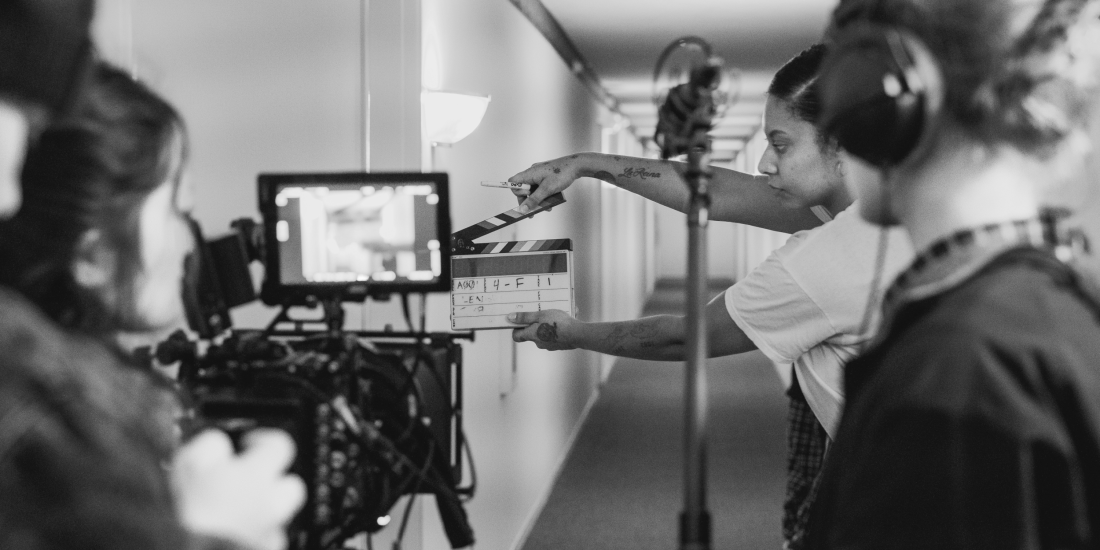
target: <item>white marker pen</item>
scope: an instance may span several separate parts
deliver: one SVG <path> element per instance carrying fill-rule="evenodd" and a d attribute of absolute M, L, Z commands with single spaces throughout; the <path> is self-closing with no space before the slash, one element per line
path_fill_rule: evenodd
<path fill-rule="evenodd" d="M 530 191 L 531 187 L 530 184 L 504 181 L 503 182 L 491 181 L 481 181 L 481 185 L 487 187 L 501 188 L 515 190 Z"/>

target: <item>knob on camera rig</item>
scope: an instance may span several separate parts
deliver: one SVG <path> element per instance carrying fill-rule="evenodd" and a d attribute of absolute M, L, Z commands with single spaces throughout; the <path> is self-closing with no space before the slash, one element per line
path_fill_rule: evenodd
<path fill-rule="evenodd" d="M 474 539 L 462 502 L 473 495 L 474 483 L 462 488 L 463 451 L 470 457 L 461 424 L 462 339 L 473 340 L 471 333 L 428 333 L 422 325 L 407 332 L 344 330 L 343 301 L 363 301 L 368 295 L 449 289 L 445 241 L 450 231 L 446 174 L 341 174 L 261 174 L 259 188 L 262 225 L 247 219 L 233 221 L 230 234 L 206 241 L 197 222 L 190 223 L 197 247 L 188 260 L 183 294 L 190 326 L 200 337 L 193 342 L 181 331 L 156 347 L 159 363 L 180 362 L 179 381 L 190 412 L 183 425 L 188 434 L 215 426 L 235 438 L 256 427 L 280 427 L 293 437 L 299 449 L 292 470 L 307 483 L 307 503 L 288 529 L 291 550 L 341 549 L 348 538 L 363 532 L 374 533 L 389 523 L 389 511 L 403 494 L 435 494 L 444 529 L 453 548 L 469 546 Z M 264 330 L 234 330 L 229 309 L 257 300 L 249 265 L 256 260 L 264 265 L 263 301 L 282 309 Z M 292 306 L 322 307 L 321 318 L 293 318 Z M 406 507 L 399 537 L 409 514 Z"/>

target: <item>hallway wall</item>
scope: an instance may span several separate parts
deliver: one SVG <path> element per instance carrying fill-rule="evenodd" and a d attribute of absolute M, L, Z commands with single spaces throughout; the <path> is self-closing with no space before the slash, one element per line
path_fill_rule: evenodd
<path fill-rule="evenodd" d="M 366 71 L 370 0 L 333 0 L 307 3 L 296 0 L 101 0 L 95 33 L 100 51 L 166 96 L 184 114 L 191 136 L 190 176 L 196 185 L 196 216 L 209 235 L 223 233 L 232 219 L 246 216 L 257 218 L 255 178 L 259 172 L 363 170 L 367 163 Z M 600 150 L 602 122 L 608 118 L 548 44 L 511 4 L 498 0 L 421 0 L 423 44 L 439 57 L 439 88 L 493 96 L 483 123 L 469 138 L 424 160 L 451 174 L 453 228 L 461 228 L 515 206 L 515 199 L 506 191 L 479 187 L 479 180 L 502 180 L 533 163 L 579 151 Z M 586 352 L 542 352 L 530 344 L 516 347 L 507 331 L 485 331 L 465 345 L 465 425 L 479 474 L 477 496 L 467 505 L 480 548 L 507 549 L 518 543 L 533 522 L 584 414 L 596 394 L 600 378 L 599 357 Z M 619 308 L 640 311 L 647 282 L 630 266 L 603 265 L 608 274 L 601 275 L 601 189 L 598 181 L 586 179 L 567 191 L 567 203 L 521 224 L 517 229 L 492 235 L 488 240 L 573 238 L 575 250 L 577 304 L 582 319 L 597 320 L 602 313 L 601 276 L 615 278 L 621 289 Z M 417 505 L 404 549 L 448 547 L 432 505 Z M 405 327 L 396 302 L 349 310 L 348 325 L 354 328 Z M 446 294 L 428 298 L 428 330 L 447 330 L 449 310 Z M 236 326 L 260 327 L 275 311 L 253 304 L 233 312 Z M 625 231 L 633 249 L 643 248 L 646 231 Z M 386 535 L 374 541 L 382 548 Z"/>
<path fill-rule="evenodd" d="M 600 149 L 600 109 L 537 30 L 508 2 L 497 0 L 424 0 L 424 44 L 440 57 L 440 89 L 489 95 L 493 98 L 480 128 L 454 147 L 435 149 L 436 168 L 450 172 L 454 195 L 452 215 L 454 227 L 459 229 L 517 205 L 508 191 L 479 187 L 480 180 L 503 180 L 532 164 L 576 152 Z M 478 496 L 468 505 L 478 536 L 477 548 L 506 549 L 514 547 L 530 527 L 548 493 L 571 439 L 599 383 L 599 360 L 595 354 L 575 351 L 550 353 L 536 349 L 532 344 L 514 345 L 508 331 L 482 331 L 473 346 L 466 346 L 466 423 L 480 474 Z M 572 237 L 575 250 L 577 305 L 582 319 L 599 319 L 600 213 L 599 181 L 582 179 L 565 192 L 568 203 L 486 238 L 494 241 Z M 441 529 L 425 528 L 425 548 L 444 548 Z M 445 322 L 445 306 L 431 316 Z"/>

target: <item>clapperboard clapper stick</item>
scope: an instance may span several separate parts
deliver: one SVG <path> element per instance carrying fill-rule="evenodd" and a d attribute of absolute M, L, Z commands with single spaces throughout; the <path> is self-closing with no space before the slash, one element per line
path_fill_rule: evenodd
<path fill-rule="evenodd" d="M 520 214 L 516 208 L 494 216 L 452 234 L 452 265 L 451 318 L 453 330 L 503 329 L 517 327 L 506 319 L 507 313 L 558 309 L 575 315 L 572 244 L 570 239 L 474 243 L 474 240 L 566 202 L 561 193 L 552 195 L 526 214 Z"/>

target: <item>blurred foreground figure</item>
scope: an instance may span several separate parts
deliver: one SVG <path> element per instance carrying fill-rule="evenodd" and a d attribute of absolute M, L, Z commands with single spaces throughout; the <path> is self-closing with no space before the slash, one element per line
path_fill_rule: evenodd
<path fill-rule="evenodd" d="M 79 204 L 137 205 L 113 226 L 130 230 L 109 235 L 71 231 L 75 228 L 93 229 L 94 217 L 68 218 L 49 235 L 76 237 L 76 242 L 99 245 L 76 247 L 65 256 L 56 242 L 45 248 L 13 239 L 19 218 L 0 227 L 5 244 L 0 260 L 6 275 L 0 290 L 0 495 L 0 549 L 193 549 L 232 548 L 279 549 L 286 545 L 281 527 L 302 501 L 301 481 L 282 474 L 295 451 L 285 434 L 256 434 L 244 444 L 250 450 L 238 457 L 223 434 L 205 433 L 173 457 L 174 437 L 170 418 L 156 413 L 164 410 L 166 391 L 149 373 L 131 368 L 104 341 L 57 329 L 55 324 L 9 286 L 50 276 L 65 297 L 75 296 L 71 282 L 88 283 L 105 274 L 88 267 L 133 266 L 135 258 L 120 243 L 148 243 L 135 220 L 153 218 L 175 200 L 177 184 L 151 186 L 144 195 L 113 196 L 87 181 L 96 171 L 79 169 L 109 165 L 114 171 L 142 170 L 140 155 L 113 157 L 104 153 L 120 144 L 115 135 L 78 155 L 57 157 L 54 168 L 77 178 L 75 182 L 51 179 L 51 184 L 69 184 Z M 20 175 L 28 142 L 38 151 L 51 133 L 36 137 L 52 121 L 80 117 L 83 79 L 88 75 L 90 0 L 0 0 L 0 219 L 14 215 L 21 203 Z M 161 290 L 148 292 L 149 273 L 178 274 L 181 249 L 177 244 L 141 253 L 141 269 L 113 272 L 95 290 L 104 308 L 92 311 L 141 313 L 125 322 L 149 325 L 171 316 L 171 301 L 151 298 L 179 292 L 178 281 L 160 278 Z M 21 273 L 16 268 L 36 253 L 48 259 L 37 274 Z M 87 134 L 103 136 L 119 120 L 94 120 Z M 57 203 L 37 211 L 63 211 L 73 204 Z M 99 336 L 105 327 L 121 327 L 114 315 L 111 323 L 95 324 Z M 91 261 L 97 254 L 116 254 L 109 263 Z M 161 157 L 160 141 L 143 146 Z M 169 460 L 175 465 L 171 482 L 164 471 Z M 161 217 L 162 225 L 178 220 L 178 216 Z M 179 160 L 153 163 L 175 167 Z M 34 198 L 48 197 L 50 193 L 31 193 Z"/>
<path fill-rule="evenodd" d="M 1091 281 L 1078 271 L 1054 221 L 1042 213 L 1042 189 L 1080 174 L 1092 144 L 1086 126 L 1097 107 L 1100 30 L 1095 3 L 1082 0 L 854 0 L 842 2 L 833 15 L 830 50 L 820 81 L 824 106 L 820 127 L 838 140 L 850 157 L 848 181 L 868 221 L 905 228 L 918 257 L 895 281 L 884 299 L 884 325 L 873 345 L 846 369 L 847 404 L 811 519 L 810 548 L 991 549 L 1096 548 L 1100 543 L 1100 312 Z"/>
<path fill-rule="evenodd" d="M 93 4 L 92 0 L 0 0 L 0 219 L 8 217 L 18 209 L 20 201 L 19 177 L 25 150 L 32 132 L 40 129 L 54 116 L 65 110 L 71 101 L 92 51 L 87 29 L 92 16 Z"/>

